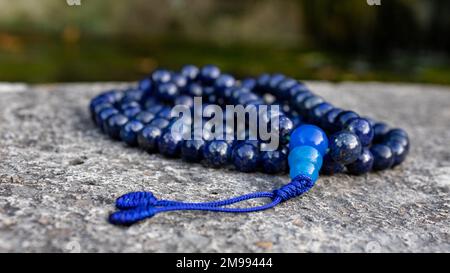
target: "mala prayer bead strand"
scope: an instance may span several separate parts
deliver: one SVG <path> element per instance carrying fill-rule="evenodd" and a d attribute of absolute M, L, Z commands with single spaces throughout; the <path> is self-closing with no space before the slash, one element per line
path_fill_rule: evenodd
<path fill-rule="evenodd" d="M 204 162 L 208 165 L 216 168 L 231 164 L 238 170 L 244 172 L 261 171 L 272 174 L 289 172 L 291 182 L 273 192 L 258 192 L 220 201 L 199 203 L 190 203 L 167 200 L 158 200 L 151 192 L 132 192 L 117 199 L 116 207 L 120 210 L 110 215 L 110 222 L 114 224 L 129 225 L 161 212 L 183 210 L 198 210 L 237 213 L 265 210 L 308 191 L 314 184 L 320 173 L 333 174 L 346 171 L 350 174 L 359 175 L 372 171 L 379 171 L 397 166 L 404 161 L 409 151 L 409 137 L 404 130 L 396 128 L 392 129 L 387 125 L 359 115 L 355 112 L 338 108 L 311 92 L 305 84 L 281 74 L 263 74 L 256 78 L 249 78 L 239 81 L 229 74 L 223 74 L 217 66 L 209 65 L 200 68 L 187 64 L 178 73 L 162 69 L 156 70 L 148 77 L 138 82 L 137 87 L 121 91 L 107 91 L 93 98 L 89 106 L 92 119 L 102 132 L 116 140 L 121 140 L 131 146 L 137 146 L 151 153 L 158 152 L 168 157 L 179 157 L 190 162 Z M 205 113 L 193 113 L 198 115 L 215 113 L 206 106 L 215 104 L 223 108 L 226 104 L 251 106 L 258 110 L 260 105 L 268 104 L 266 93 L 276 99 L 271 104 L 280 108 L 276 116 L 278 123 L 277 134 L 280 140 L 280 148 L 267 151 L 262 149 L 267 143 L 257 138 L 252 138 L 249 131 L 243 132 L 244 140 L 216 140 L 205 123 L 199 127 L 193 123 L 194 115 L 185 120 L 183 125 L 192 128 L 194 139 L 184 140 L 182 131 L 173 130 L 177 120 L 171 117 L 171 105 L 184 105 L 192 109 L 195 97 L 203 97 Z M 243 208 L 229 207 L 230 205 L 254 198 L 268 198 L 272 201 L 262 206 Z M 270 128 L 273 110 L 258 112 L 258 122 Z M 230 132 L 238 137 L 232 127 L 215 128 L 221 133 Z"/>

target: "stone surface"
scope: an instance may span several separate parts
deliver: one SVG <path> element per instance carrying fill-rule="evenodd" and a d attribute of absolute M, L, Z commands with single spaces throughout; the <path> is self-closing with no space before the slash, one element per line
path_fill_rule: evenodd
<path fill-rule="evenodd" d="M 450 89 L 446 87 L 411 85 L 309 82 L 311 88 L 336 105 L 348 108 L 406 129 L 410 135 L 412 144 L 410 156 L 404 164 L 396 169 L 359 177 L 344 175 L 320 178 L 316 187 L 307 194 L 265 212 L 237 215 L 197 212 L 175 212 L 163 214 L 128 228 L 112 226 L 106 220 L 116 197 L 126 192 L 138 190 L 153 190 L 159 197 L 184 200 L 211 200 L 261 190 L 270 190 L 287 182 L 289 177 L 241 173 L 230 170 L 218 170 L 152 155 L 110 140 L 101 134 L 90 121 L 87 106 L 90 98 L 105 89 L 125 84 L 80 84 L 27 86 L 2 84 L 0 88 L 0 251 L 15 252 L 23 251 L 30 252 L 142 252 L 294 252 L 315 251 L 336 252 L 357 251 L 374 252 L 450 251 L 449 191 L 450 183 Z"/>

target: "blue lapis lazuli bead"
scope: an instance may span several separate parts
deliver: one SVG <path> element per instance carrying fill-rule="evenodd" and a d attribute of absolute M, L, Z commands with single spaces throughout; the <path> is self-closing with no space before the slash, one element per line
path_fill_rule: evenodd
<path fill-rule="evenodd" d="M 326 135 L 323 130 L 316 126 L 312 125 L 305 124 L 300 126 L 293 131 L 290 137 L 289 147 L 291 151 L 295 148 L 299 146 L 311 146 L 315 148 L 319 151 L 322 156 L 324 156 L 327 150 L 328 146 L 328 139 Z"/>

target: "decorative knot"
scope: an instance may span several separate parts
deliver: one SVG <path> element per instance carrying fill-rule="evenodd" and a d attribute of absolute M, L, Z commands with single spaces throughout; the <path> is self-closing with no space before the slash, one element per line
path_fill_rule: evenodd
<path fill-rule="evenodd" d="M 116 206 L 118 209 L 125 210 L 131 209 L 139 207 L 145 207 L 154 206 L 157 202 L 158 201 L 156 197 L 150 192 L 131 192 L 124 195 L 123 195 L 116 200 Z"/>
<path fill-rule="evenodd" d="M 273 191 L 274 194 L 274 198 L 279 197 L 284 201 L 288 201 L 287 200 L 301 195 L 309 190 L 313 187 L 315 182 L 309 177 L 304 175 L 299 175 L 292 179 L 290 183 L 285 185 L 277 190 Z"/>
<path fill-rule="evenodd" d="M 143 208 L 139 208 L 131 210 L 126 210 L 118 211 L 114 213 L 109 216 L 109 222 L 116 225 L 123 225 L 128 226 L 133 224 L 141 220 L 154 216 L 156 212 L 155 208 L 151 207 L 141 207 Z"/>

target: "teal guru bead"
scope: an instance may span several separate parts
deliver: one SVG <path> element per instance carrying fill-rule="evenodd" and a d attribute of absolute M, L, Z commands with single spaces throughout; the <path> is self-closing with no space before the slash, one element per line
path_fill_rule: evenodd
<path fill-rule="evenodd" d="M 310 162 L 314 164 L 320 169 L 321 165 L 322 167 L 323 158 L 322 156 L 316 148 L 309 146 L 304 145 L 306 146 L 299 146 L 295 148 L 289 153 L 288 160 L 290 166 L 293 166 L 297 164 L 297 162 L 302 161 L 306 161 Z"/>

